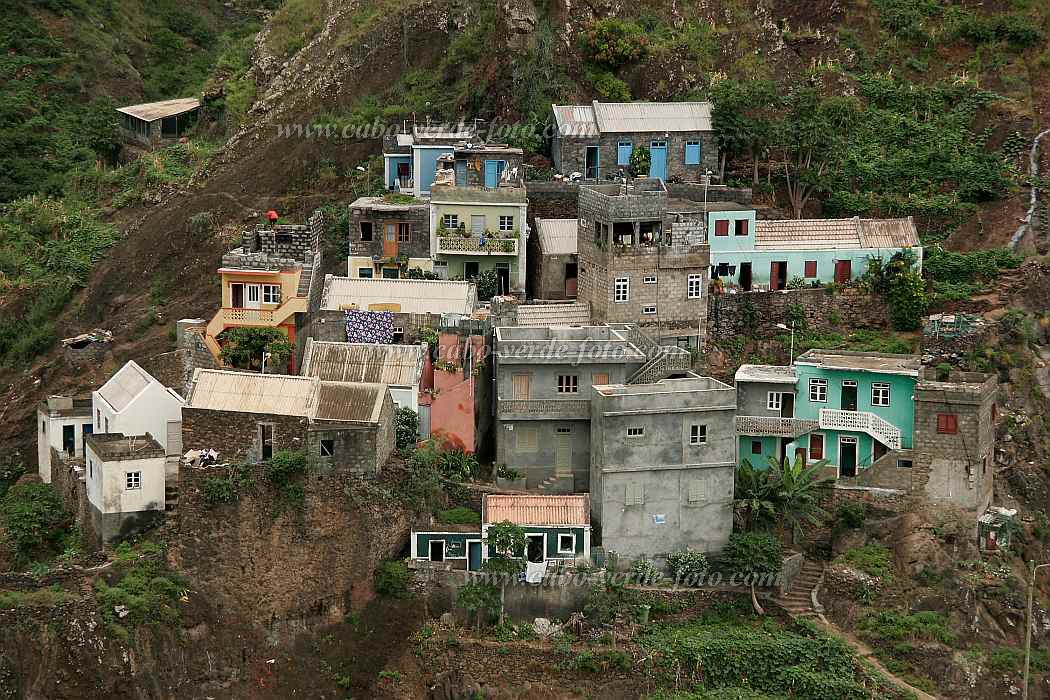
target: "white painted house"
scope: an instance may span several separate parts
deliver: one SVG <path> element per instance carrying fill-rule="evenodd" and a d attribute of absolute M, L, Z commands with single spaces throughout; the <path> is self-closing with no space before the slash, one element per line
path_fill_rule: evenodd
<path fill-rule="evenodd" d="M 113 433 L 140 436 L 148 433 L 164 448 L 167 455 L 176 456 L 182 452 L 181 426 L 182 420 L 181 410 L 186 401 L 177 393 L 162 384 L 133 361 L 129 361 L 101 387 L 92 393 L 94 434 Z"/>
<path fill-rule="evenodd" d="M 152 525 L 163 516 L 165 509 L 166 461 L 165 448 L 149 434 L 132 436 L 116 433 L 90 434 L 85 441 L 85 465 L 86 489 L 93 529 L 102 542 L 111 542 L 141 531 Z"/>
<path fill-rule="evenodd" d="M 93 432 L 92 403 L 89 398 L 76 398 L 61 396 L 50 396 L 39 404 L 37 414 L 38 434 L 38 472 L 44 483 L 52 483 L 51 448 L 68 458 L 84 458 L 84 438 Z"/>

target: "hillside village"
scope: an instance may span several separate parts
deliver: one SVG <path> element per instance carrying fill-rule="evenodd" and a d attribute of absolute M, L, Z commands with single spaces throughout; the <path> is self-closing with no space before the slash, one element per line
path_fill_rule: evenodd
<path fill-rule="evenodd" d="M 1039 118 L 1009 123 L 1032 144 L 1007 153 L 1008 132 L 996 134 L 998 167 L 970 152 L 974 173 L 955 172 L 918 200 L 871 184 L 890 177 L 874 151 L 839 163 L 857 199 L 829 186 L 821 150 L 838 147 L 805 128 L 868 129 L 837 94 L 820 103 L 815 80 L 782 96 L 720 76 L 702 92 L 666 83 L 634 100 L 632 67 L 662 40 L 686 54 L 682 37 L 591 18 L 583 37 L 593 91 L 544 92 L 520 121 L 543 127 L 525 137 L 468 100 L 441 111 L 420 76 L 375 91 L 390 109 L 374 113 L 383 133 L 357 136 L 377 97 L 358 99 L 353 117 L 297 112 L 303 94 L 341 92 L 307 64 L 355 10 L 340 6 L 301 44 L 280 34 L 299 20 L 282 5 L 262 8 L 251 60 L 202 92 L 150 89 L 155 101 L 103 105 L 123 160 L 113 176 L 77 174 L 76 187 L 101 192 L 156 167 L 170 184 L 110 197 L 107 213 L 124 231 L 91 230 L 100 247 L 82 264 L 94 281 L 49 295 L 37 281 L 11 287 L 17 313 L 0 328 L 10 458 L 0 468 L 0 697 L 335 697 L 445 698 L 610 697 L 664 699 L 1050 697 L 1050 438 L 1050 265 Z M 282 184 L 258 189 L 228 178 L 241 166 L 262 181 L 300 168 L 310 149 L 348 162 L 339 176 L 312 171 L 304 179 L 338 181 L 336 199 Z M 501 42 L 527 56 L 545 41 L 534 6 L 498 9 Z M 224 145 L 198 148 L 247 80 L 253 96 Z M 926 109 L 966 102 L 968 118 L 995 100 L 960 78 Z M 33 197 L 4 206 L 1 233 L 42 227 Z M 21 251 L 0 247 L 0 273 L 59 279 Z M 1015 49 L 1036 46 L 1018 19 L 983 27 Z M 407 34 L 435 20 L 425 8 L 390 31 L 408 66 Z M 869 75 L 857 81 L 872 104 L 884 98 L 892 77 Z M 72 313 L 76 321 L 27 331 L 46 307 Z M 894 15 L 880 0 L 878 14 L 928 30 L 936 14 Z M 82 234 L 95 224 L 65 212 L 47 219 Z M 146 302 L 146 323 L 118 321 Z M 183 176 L 171 154 L 201 162 Z M 282 68 L 270 50 L 287 40 Z M 454 85 L 456 59 L 440 62 Z"/>

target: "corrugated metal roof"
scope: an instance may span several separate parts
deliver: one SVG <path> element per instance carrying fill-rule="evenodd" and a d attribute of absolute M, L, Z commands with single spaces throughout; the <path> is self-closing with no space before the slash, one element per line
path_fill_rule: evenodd
<path fill-rule="evenodd" d="M 129 361 L 119 370 L 98 390 L 98 394 L 117 412 L 121 412 L 129 406 L 132 401 L 148 387 L 150 383 L 156 381 L 152 376 L 133 361 Z"/>
<path fill-rule="evenodd" d="M 118 108 L 118 112 L 127 114 L 148 122 L 167 117 L 174 116 L 200 108 L 200 101 L 196 98 L 181 98 L 169 100 L 135 105 Z"/>
<path fill-rule="evenodd" d="M 589 305 L 584 303 L 573 303 L 543 304 L 521 305 L 517 308 L 517 322 L 519 326 L 541 327 L 560 326 L 590 326 L 591 320 Z"/>
<path fill-rule="evenodd" d="M 657 132 L 677 132 L 712 131 L 711 102 L 656 102 L 604 103 L 596 101 L 592 104 L 598 128 L 601 133 Z"/>
<path fill-rule="evenodd" d="M 421 313 L 470 315 L 476 307 L 476 291 L 475 284 L 463 281 L 395 279 L 370 279 L 328 276 L 325 281 L 321 307 L 325 310 L 336 310 L 355 307 L 367 311 L 371 305 L 399 305 L 399 313 Z"/>
<path fill-rule="evenodd" d="M 384 384 L 323 381 L 315 377 L 251 373 L 220 370 L 196 370 L 188 403 L 188 407 L 208 410 L 294 416 L 326 421 L 357 422 L 377 422 L 388 387 Z"/>
<path fill-rule="evenodd" d="M 560 135 L 565 136 L 589 137 L 598 135 L 598 129 L 592 105 L 552 105 L 556 122 Z"/>
<path fill-rule="evenodd" d="M 895 248 L 914 247 L 920 245 L 919 237 L 912 217 L 901 219 L 860 219 L 860 234 L 861 240 L 865 247 L 874 248 Z"/>
<path fill-rule="evenodd" d="M 543 219 L 537 218 L 535 222 L 539 245 L 543 254 L 554 255 L 576 254 L 578 252 L 577 243 L 578 219 Z"/>
<path fill-rule="evenodd" d="M 414 386 L 419 383 L 423 366 L 423 345 L 385 345 L 360 343 L 323 342 L 310 340 L 307 345 L 302 364 L 301 374 L 331 381 L 377 383 L 400 386 Z"/>
<path fill-rule="evenodd" d="M 780 249 L 797 250 L 881 248 L 899 248 L 919 245 L 918 234 L 911 219 L 890 219 L 886 220 L 852 218 L 848 219 L 812 219 L 756 220 L 756 250 Z"/>
<path fill-rule="evenodd" d="M 485 497 L 483 507 L 483 523 L 496 523 L 506 521 L 522 525 L 575 525 L 588 526 L 590 521 L 589 496 L 585 494 L 579 495 L 540 495 L 490 494 Z"/>

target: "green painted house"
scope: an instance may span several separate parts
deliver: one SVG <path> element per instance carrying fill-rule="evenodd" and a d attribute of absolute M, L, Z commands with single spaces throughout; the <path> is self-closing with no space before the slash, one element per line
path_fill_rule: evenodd
<path fill-rule="evenodd" d="M 915 389 L 920 377 L 921 361 L 918 356 L 837 351 L 810 350 L 797 358 L 791 367 L 743 365 L 736 374 L 738 412 L 735 422 L 738 439 L 738 461 L 747 459 L 756 466 L 766 465 L 768 459 L 802 456 L 810 463 L 826 458 L 835 476 L 851 477 L 888 455 L 909 466 L 915 426 Z"/>
<path fill-rule="evenodd" d="M 846 219 L 774 220 L 757 219 L 756 211 L 712 202 L 707 215 L 708 240 L 711 252 L 711 280 L 720 280 L 725 287 L 745 291 L 786 289 L 794 282 L 806 285 L 851 282 L 866 273 L 869 258 L 876 257 L 887 260 L 900 251 L 909 249 L 915 254 L 920 268 L 923 253 L 912 218 L 881 220 L 853 218 Z"/>
<path fill-rule="evenodd" d="M 495 524 L 508 521 L 521 526 L 525 531 L 527 542 L 525 555 L 528 562 L 539 563 L 554 560 L 589 560 L 591 545 L 590 502 L 587 494 L 561 495 L 489 494 L 483 499 L 482 528 L 483 538 L 487 540 L 488 529 Z M 486 552 L 486 558 L 496 554 L 489 545 Z"/>
<path fill-rule="evenodd" d="M 475 571 L 480 571 L 483 560 L 482 535 L 478 525 L 441 525 L 439 529 L 428 531 L 415 531 L 411 533 L 410 555 L 412 559 L 427 560 L 434 562 L 448 562 L 452 569 Z"/>

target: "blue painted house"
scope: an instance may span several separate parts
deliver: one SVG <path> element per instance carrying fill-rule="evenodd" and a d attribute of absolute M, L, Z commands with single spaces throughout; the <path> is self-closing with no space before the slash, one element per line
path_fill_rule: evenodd
<path fill-rule="evenodd" d="M 720 279 L 726 287 L 736 287 L 743 291 L 785 289 L 795 280 L 806 284 L 845 283 L 858 278 L 866 272 L 869 258 L 877 257 L 887 260 L 904 249 L 911 249 L 916 255 L 920 269 L 923 253 L 912 218 L 879 220 L 854 218 L 848 219 L 772 220 L 757 219 L 755 210 L 710 210 L 707 215 L 708 239 L 711 249 L 711 280 Z"/>
<path fill-rule="evenodd" d="M 738 440 L 738 461 L 745 459 L 761 468 L 770 456 L 780 460 L 800 456 L 810 462 L 827 459 L 834 476 L 853 477 L 887 456 L 910 462 L 910 452 L 913 446 L 916 406 L 914 397 L 921 370 L 921 359 L 916 355 L 810 350 L 797 358 L 791 367 L 743 365 L 736 374 L 738 412 L 735 423 Z"/>

